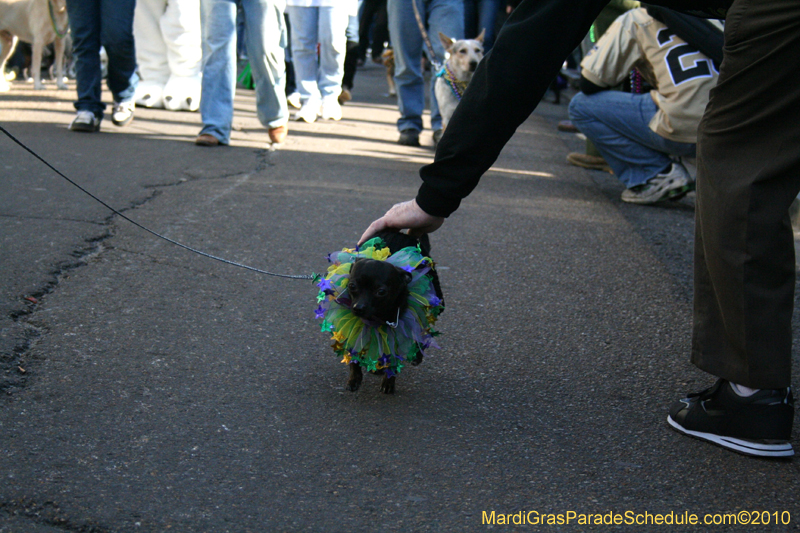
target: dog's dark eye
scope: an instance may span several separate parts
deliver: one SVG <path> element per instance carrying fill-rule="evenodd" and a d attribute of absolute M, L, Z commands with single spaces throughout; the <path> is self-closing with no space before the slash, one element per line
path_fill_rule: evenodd
<path fill-rule="evenodd" d="M 460 49 L 459 54 L 463 54 L 462 55 L 467 53 L 467 51 L 465 50 L 461 50 Z"/>
<path fill-rule="evenodd" d="M 384 297 L 388 294 L 387 290 L 383 288 L 380 288 L 376 290 L 375 294 L 379 297 Z"/>
<path fill-rule="evenodd" d="M 352 282 L 349 282 L 348 285 L 348 290 L 352 293 L 356 293 L 358 292 L 358 288 L 356 284 Z"/>

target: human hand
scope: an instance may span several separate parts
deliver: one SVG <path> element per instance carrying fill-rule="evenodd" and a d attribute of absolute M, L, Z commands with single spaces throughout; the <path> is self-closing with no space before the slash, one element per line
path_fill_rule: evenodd
<path fill-rule="evenodd" d="M 408 234 L 412 236 L 417 236 L 435 231 L 444 223 L 444 218 L 430 215 L 421 209 L 415 200 L 408 201 L 396 204 L 380 218 L 372 222 L 372 223 L 363 234 L 358 243 L 360 245 L 378 232 L 388 228 L 400 230 L 409 229 Z"/>

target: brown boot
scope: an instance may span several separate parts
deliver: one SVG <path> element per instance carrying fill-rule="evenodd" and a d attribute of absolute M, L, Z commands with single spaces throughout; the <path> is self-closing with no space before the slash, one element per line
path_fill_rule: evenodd
<path fill-rule="evenodd" d="M 212 135 L 208 134 L 200 134 L 195 140 L 195 144 L 199 146 L 211 147 L 218 146 L 220 143 L 218 139 Z"/>
<path fill-rule="evenodd" d="M 600 170 L 614 174 L 613 173 L 612 169 L 602 157 L 573 152 L 567 155 L 567 160 L 570 164 L 584 168 L 596 170 Z"/>
<path fill-rule="evenodd" d="M 274 128 L 270 128 L 268 131 L 269 137 L 272 144 L 279 144 L 283 143 L 287 136 L 288 132 L 288 125 L 285 125 Z"/>
<path fill-rule="evenodd" d="M 580 131 L 572 122 L 568 120 L 564 120 L 559 122 L 557 127 L 558 131 L 573 133 L 580 133 Z"/>

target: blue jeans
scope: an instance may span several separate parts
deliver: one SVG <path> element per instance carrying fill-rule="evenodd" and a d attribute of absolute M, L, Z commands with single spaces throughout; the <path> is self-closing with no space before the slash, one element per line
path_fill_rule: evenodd
<path fill-rule="evenodd" d="M 336 98 L 340 95 L 346 49 L 346 33 L 349 21 L 348 11 L 347 7 L 310 7 L 286 6 L 292 29 L 291 38 L 292 56 L 297 87 L 303 102 L 329 97 Z M 319 43 L 319 61 L 317 61 L 317 43 Z"/>
<path fill-rule="evenodd" d="M 643 184 L 667 168 L 672 162 L 670 155 L 694 157 L 696 144 L 676 142 L 665 138 L 650 130 L 649 123 L 658 110 L 650 94 L 634 94 L 617 91 L 604 91 L 590 95 L 579 93 L 570 102 L 569 115 L 572 122 L 592 142 L 623 184 L 628 188 Z"/>
<path fill-rule="evenodd" d="M 425 96 L 425 85 L 420 63 L 423 49 L 428 53 L 419 29 L 410 0 L 388 0 L 387 5 L 390 32 L 395 58 L 395 79 L 397 87 L 400 118 L 397 123 L 398 131 L 411 130 L 419 131 L 423 130 L 422 118 Z M 426 22 L 427 30 L 437 61 L 444 62 L 444 50 L 438 36 L 439 32 L 456 39 L 463 38 L 464 30 L 463 0 L 416 0 L 422 20 Z M 434 92 L 434 83 L 430 83 L 431 128 L 435 131 L 442 128 L 442 120 Z"/>
<path fill-rule="evenodd" d="M 484 43 L 484 51 L 487 52 L 493 47 L 495 36 L 495 28 L 500 5 L 500 0 L 464 0 L 465 30 L 465 38 L 471 39 L 478 36 L 482 30 L 485 30 Z"/>
<path fill-rule="evenodd" d="M 201 0 L 202 45 L 203 49 L 203 73 L 200 109 L 203 123 L 201 134 L 209 134 L 215 137 L 223 144 L 229 144 L 234 110 L 234 100 L 236 85 L 236 24 L 237 0 Z M 285 66 L 284 62 L 285 26 L 283 15 L 283 2 L 272 0 L 240 0 L 246 21 L 245 30 L 246 49 L 255 86 L 257 115 L 261 124 L 270 129 L 285 125 L 289 119 L 285 93 Z"/>
<path fill-rule="evenodd" d="M 114 102 L 125 103 L 132 101 L 139 80 L 136 74 L 136 59 L 133 32 L 133 20 L 135 0 L 71 0 L 67 5 L 70 26 L 73 44 L 73 52 L 76 58 L 77 91 L 78 99 L 74 105 L 77 110 L 92 111 L 98 118 L 102 119 L 105 106 L 101 100 L 101 84 L 102 80 L 100 58 L 99 54 L 101 46 L 105 47 L 108 58 L 107 85 L 112 94 Z"/>

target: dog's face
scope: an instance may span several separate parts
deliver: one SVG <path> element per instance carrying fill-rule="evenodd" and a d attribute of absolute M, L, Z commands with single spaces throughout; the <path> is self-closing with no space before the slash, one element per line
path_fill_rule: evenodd
<path fill-rule="evenodd" d="M 449 55 L 448 64 L 459 79 L 463 79 L 470 78 L 484 55 L 483 43 L 485 30 L 482 30 L 479 36 L 474 39 L 453 40 L 440 32 L 439 36 L 443 46 Z"/>
<path fill-rule="evenodd" d="M 348 291 L 351 297 L 353 313 L 361 319 L 377 319 L 384 322 L 395 322 L 399 314 L 403 313 L 407 307 L 408 291 L 408 285 L 412 279 L 411 274 L 387 262 L 383 261 L 362 258 L 355 261 L 351 269 L 348 286 Z"/>

